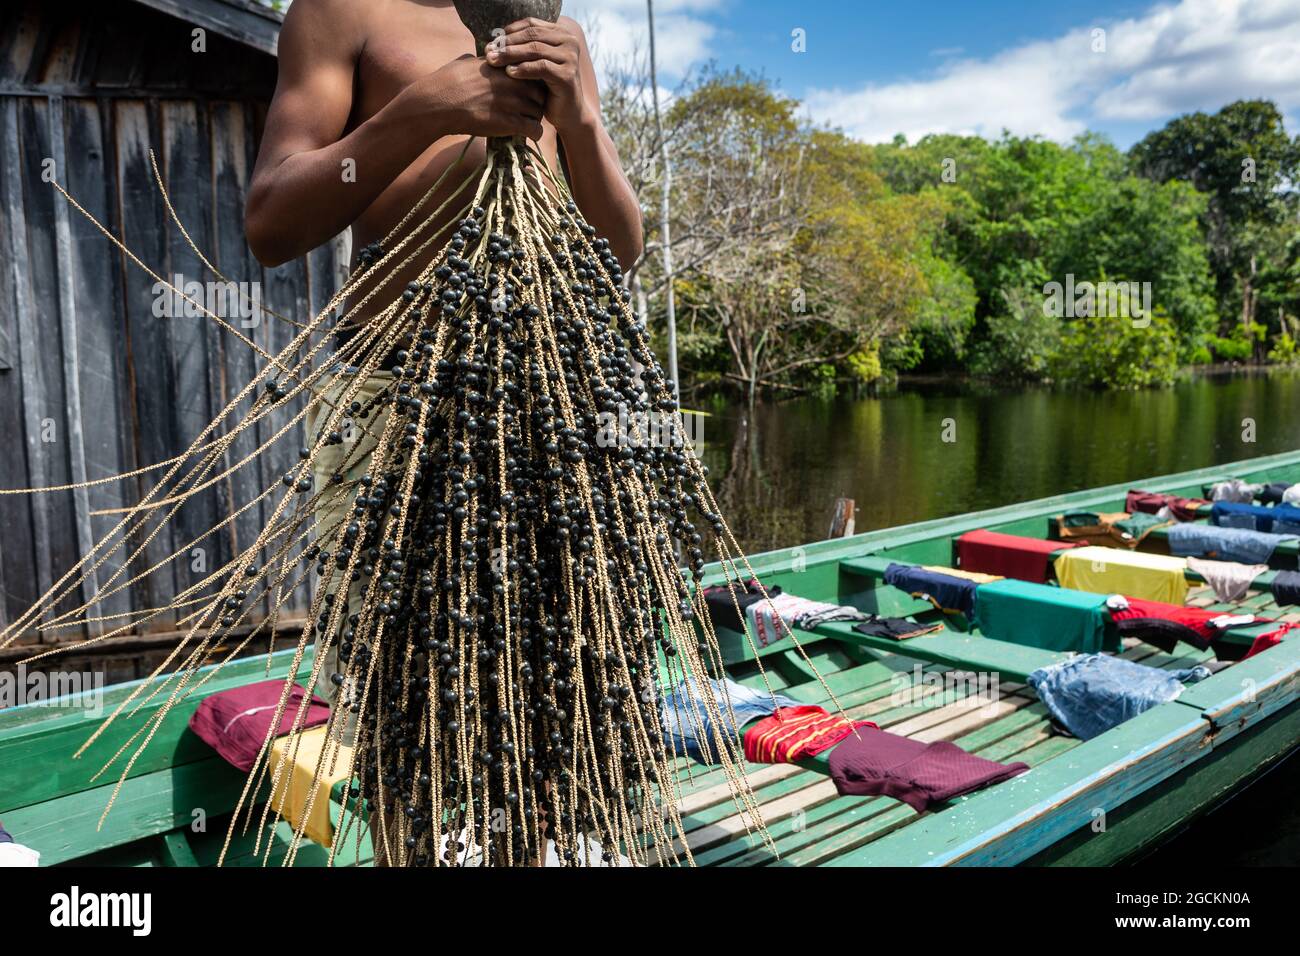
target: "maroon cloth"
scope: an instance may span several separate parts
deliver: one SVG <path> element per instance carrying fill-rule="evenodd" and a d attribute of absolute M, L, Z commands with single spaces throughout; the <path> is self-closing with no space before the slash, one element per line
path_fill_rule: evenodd
<path fill-rule="evenodd" d="M 251 770 L 266 739 L 284 687 L 284 680 L 269 680 L 239 687 L 212 695 L 203 700 L 188 723 L 193 732 L 211 746 L 230 764 L 245 772 Z M 294 719 L 307 691 L 295 683 L 274 737 L 284 736 L 295 729 Z M 304 716 L 304 720 L 296 729 L 306 729 L 327 723 L 330 713 L 329 705 L 318 697 L 313 696 Z"/>
<path fill-rule="evenodd" d="M 1050 557 L 1053 553 L 1076 546 L 1075 542 L 1053 541 L 982 530 L 975 530 L 962 535 L 957 540 L 959 565 L 962 570 L 991 574 L 1038 583 L 1047 582 Z"/>
<path fill-rule="evenodd" d="M 1190 521 L 1198 518 L 1198 507 L 1212 503 L 1204 499 L 1190 498 L 1131 489 L 1126 496 L 1125 510 L 1130 513 L 1137 512 L 1156 514 L 1163 507 L 1168 506 L 1173 517 L 1180 521 Z"/>
<path fill-rule="evenodd" d="M 901 800 L 921 812 L 939 803 L 1015 776 L 1030 769 L 1026 763 L 1002 764 L 971 754 L 948 742 L 925 743 L 869 727 L 859 727 L 856 736 L 850 735 L 832 751 L 828 760 L 831 774 L 840 795 L 888 796 Z"/>

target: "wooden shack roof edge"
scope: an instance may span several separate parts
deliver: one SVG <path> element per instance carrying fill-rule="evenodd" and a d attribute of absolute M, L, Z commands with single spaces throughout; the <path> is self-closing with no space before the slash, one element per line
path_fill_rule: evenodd
<path fill-rule="evenodd" d="M 277 54 L 278 35 L 284 15 L 255 0 L 132 0 L 135 2 L 204 28 L 272 56 Z"/>

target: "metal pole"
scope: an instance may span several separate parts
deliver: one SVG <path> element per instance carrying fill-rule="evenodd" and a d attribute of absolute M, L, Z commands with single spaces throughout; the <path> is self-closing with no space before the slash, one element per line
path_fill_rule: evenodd
<path fill-rule="evenodd" d="M 659 143 L 662 172 L 661 211 L 661 233 L 666 290 L 667 349 L 668 374 L 672 382 L 674 400 L 680 403 L 680 384 L 678 376 L 673 259 L 671 241 L 670 213 L 671 169 L 666 141 L 664 137 L 658 92 L 655 50 L 655 34 L 653 0 L 647 0 L 649 28 L 649 63 L 656 130 Z"/>

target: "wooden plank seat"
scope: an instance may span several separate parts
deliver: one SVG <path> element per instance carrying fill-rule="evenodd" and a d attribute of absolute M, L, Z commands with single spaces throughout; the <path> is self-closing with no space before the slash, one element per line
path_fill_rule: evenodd
<path fill-rule="evenodd" d="M 1280 541 L 1275 547 L 1271 563 L 1276 562 L 1280 565 L 1295 568 L 1297 557 L 1300 556 L 1300 540 L 1293 539 Z M 1153 529 L 1148 535 L 1148 539 L 1153 539 L 1163 542 L 1168 542 L 1169 529 L 1167 526 Z M 1188 579 L 1202 580 L 1199 576 L 1193 578 L 1194 572 L 1188 571 Z M 1275 575 L 1276 567 L 1268 579 L 1270 583 Z M 1200 523 L 1208 523 L 1199 519 Z"/>
<path fill-rule="evenodd" d="M 675 845 L 681 860 L 685 846 L 699 865 L 823 865 L 927 818 L 949 812 L 984 793 L 992 800 L 1005 783 L 953 801 L 922 815 L 892 798 L 840 796 L 827 776 L 829 752 L 798 764 L 748 765 L 747 775 L 775 847 L 765 846 L 748 832 L 721 770 L 681 761 L 685 837 Z M 893 654 L 856 669 L 857 689 L 844 693 L 833 688 L 848 717 L 872 720 L 888 731 L 924 741 L 949 740 L 969 751 L 999 762 L 1021 760 L 1036 768 L 1082 745 L 1077 739 L 1053 735 L 1045 709 L 1022 684 L 1003 684 L 994 704 L 973 697 L 971 685 L 955 681 L 952 692 L 899 705 L 897 699 L 918 674 L 943 675 L 952 669 Z M 1157 667 L 1182 667 L 1205 656 L 1197 652 L 1184 656 L 1167 655 L 1132 641 L 1121 656 Z M 816 681 L 781 691 L 796 700 L 833 707 L 823 688 Z M 761 681 L 755 677 L 745 683 L 761 689 Z"/>
<path fill-rule="evenodd" d="M 204 698 L 253 681 L 286 677 L 295 652 L 290 649 L 267 656 L 232 661 L 213 676 L 214 665 L 198 671 L 194 691 L 173 707 L 155 735 L 155 742 L 134 762 L 102 826 L 99 822 L 137 741 L 131 741 L 147 718 L 159 710 L 170 690 L 143 704 L 133 717 L 126 710 L 78 760 L 73 755 L 141 681 L 107 687 L 97 701 L 93 691 L 41 704 L 30 704 L 0 712 L 0 745 L 9 761 L 43 769 L 41 773 L 0 773 L 0 813 L 8 829 L 24 843 L 41 852 L 45 866 L 120 847 L 142 839 L 176 834 L 160 853 L 160 860 L 183 865 L 187 856 L 177 839 L 184 841 L 218 830 L 224 840 L 226 816 L 233 811 L 247 776 L 230 765 L 188 729 L 188 720 Z M 310 647 L 297 672 L 300 683 L 309 679 L 314 651 Z M 105 763 L 123 747 L 128 747 L 102 774 Z"/>
<path fill-rule="evenodd" d="M 1089 829 L 1109 810 L 1121 819 L 1143 810 L 1136 798 L 1151 789 L 1162 800 L 1175 800 L 1180 792 L 1203 803 L 1206 795 L 1189 782 L 1202 774 L 1223 781 L 1225 774 L 1213 756 L 1241 735 L 1252 734 L 1253 749 L 1233 748 L 1236 755 L 1248 761 L 1263 753 L 1270 762 L 1286 752 L 1300 724 L 1300 641 L 1289 641 L 1192 686 L 1180 696 L 1071 749 L 1067 759 L 1044 764 L 989 791 L 978 793 L 944 813 L 929 815 L 905 830 L 833 860 L 834 865 L 1008 865 L 1032 860 L 1071 833 L 1104 841 L 1106 832 Z M 1155 808 L 1173 824 L 1179 819 L 1169 802 Z M 1283 717 L 1264 726 L 1264 719 L 1277 713 Z M 1256 773 L 1261 767 L 1242 767 Z"/>
<path fill-rule="evenodd" d="M 875 556 L 840 561 L 840 571 L 859 576 L 882 580 L 886 568 L 892 563 L 910 564 Z M 1231 628 L 1224 632 L 1224 637 L 1235 643 L 1251 643 L 1257 635 L 1276 629 L 1276 624 L 1253 624 Z M 1266 601 L 1256 601 L 1253 607 L 1249 603 L 1233 605 L 1223 604 L 1214 605 L 1212 609 L 1228 612 L 1237 610 L 1272 617 L 1275 611 L 1269 612 Z M 942 653 L 950 648 L 953 653 L 959 655 L 962 648 L 950 642 L 955 635 L 935 635 L 949 638 L 936 646 Z M 968 647 L 978 643 L 1007 644 L 986 638 L 972 638 L 967 636 Z M 1277 572 L 1267 572 L 1256 579 L 1256 584 L 1265 579 L 1271 583 Z M 1187 574 L 1189 580 L 1204 584 L 1204 579 L 1189 570 Z M 910 639 L 907 644 L 930 640 L 930 636 Z M 887 645 L 899 643 L 883 639 L 866 639 Z M 919 601 L 918 611 L 930 610 L 930 605 Z M 1006 663 L 1014 668 L 1016 661 L 1012 659 L 1005 659 Z M 1033 657 L 1025 658 L 1025 665 L 1032 663 Z M 867 636 L 853 632 L 858 639 Z M 1004 651 L 998 649 L 994 653 L 1004 655 Z M 1036 650 L 1031 648 L 1020 648 L 1025 651 Z M 1047 654 L 1051 652 L 1035 651 L 1039 654 Z M 1258 590 L 1265 589 L 1251 585 Z M 1005 645 L 1013 648 L 1017 645 Z M 994 666 L 987 669 L 998 669 Z M 1030 671 L 1037 668 L 1031 666 Z"/>

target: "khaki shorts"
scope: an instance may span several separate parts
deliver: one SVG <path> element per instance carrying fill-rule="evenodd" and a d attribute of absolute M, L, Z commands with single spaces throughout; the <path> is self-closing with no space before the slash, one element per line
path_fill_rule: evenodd
<path fill-rule="evenodd" d="M 348 485 L 368 473 L 373 451 L 386 424 L 391 406 L 385 405 L 358 422 L 362 427 L 350 426 L 346 417 L 339 429 L 344 438 L 342 443 L 323 446 L 313 465 L 314 487 L 325 491 L 318 500 L 314 515 L 315 532 L 317 536 L 344 521 L 353 507 L 354 493 Z M 312 443 L 345 392 L 355 379 L 353 373 L 339 372 L 328 378 L 319 393 L 325 399 L 311 416 L 308 425 L 308 442 Z M 340 670 L 336 641 L 330 648 L 316 684 L 316 693 L 334 706 L 351 703 L 353 688 L 347 682 L 341 687 L 334 684 L 330 676 Z M 350 400 L 366 404 L 395 380 L 391 372 L 379 371 L 369 376 L 358 391 Z M 363 585 L 359 582 L 351 582 L 347 593 L 349 608 L 360 607 Z M 349 712 L 343 731 L 345 745 L 354 744 L 356 735 L 356 716 Z M 334 473 L 343 473 L 344 483 L 336 485 L 332 480 Z M 342 465 L 350 460 L 351 464 L 345 470 Z M 337 587 L 337 577 L 331 590 Z"/>

